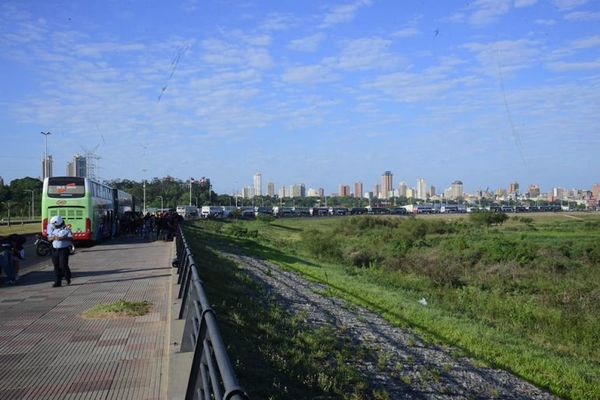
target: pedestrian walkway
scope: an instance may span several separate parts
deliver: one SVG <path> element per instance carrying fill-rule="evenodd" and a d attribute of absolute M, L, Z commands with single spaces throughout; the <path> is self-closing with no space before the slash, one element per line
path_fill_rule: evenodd
<path fill-rule="evenodd" d="M 81 249 L 70 260 L 73 276 L 72 285 L 52 289 L 53 271 L 50 266 L 24 275 L 17 286 L 0 287 L 0 399 L 136 399 L 166 399 L 167 387 L 169 322 L 172 242 L 137 243 L 122 241 Z M 132 301 L 148 301 L 152 303 L 151 312 L 143 317 L 87 320 L 80 315 L 97 304 L 114 302 L 121 299 Z"/>

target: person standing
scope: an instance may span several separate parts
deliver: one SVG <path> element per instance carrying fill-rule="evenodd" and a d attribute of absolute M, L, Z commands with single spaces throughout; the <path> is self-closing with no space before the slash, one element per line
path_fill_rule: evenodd
<path fill-rule="evenodd" d="M 71 272 L 68 264 L 70 249 L 73 237 L 71 230 L 66 225 L 62 217 L 58 215 L 53 217 L 52 217 L 48 225 L 48 239 L 52 244 L 52 259 L 55 275 L 55 282 L 52 287 L 60 287 L 62 282 L 63 276 L 69 286 L 71 282 Z"/>

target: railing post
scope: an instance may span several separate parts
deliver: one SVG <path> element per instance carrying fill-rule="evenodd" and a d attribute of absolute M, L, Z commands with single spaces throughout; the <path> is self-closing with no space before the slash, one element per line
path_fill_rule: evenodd
<path fill-rule="evenodd" d="M 176 245 L 178 268 L 178 284 L 180 284 L 179 296 L 182 300 L 179 316 L 180 319 L 185 318 L 185 323 L 181 345 L 181 352 L 193 351 L 194 353 L 185 398 L 187 400 L 203 399 L 228 400 L 249 400 L 248 396 L 239 385 L 218 328 L 215 314 L 210 305 L 198 273 L 197 267 L 180 226 L 176 238 Z"/>

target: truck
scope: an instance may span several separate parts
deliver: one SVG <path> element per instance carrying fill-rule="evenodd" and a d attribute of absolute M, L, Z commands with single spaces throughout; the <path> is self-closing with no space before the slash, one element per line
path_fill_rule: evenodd
<path fill-rule="evenodd" d="M 201 211 L 201 217 L 206 219 L 211 218 L 219 218 L 223 216 L 224 212 L 222 207 L 220 206 L 202 206 Z"/>

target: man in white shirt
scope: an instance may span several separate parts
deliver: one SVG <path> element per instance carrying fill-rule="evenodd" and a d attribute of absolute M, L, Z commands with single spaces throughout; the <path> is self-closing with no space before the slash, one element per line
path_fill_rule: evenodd
<path fill-rule="evenodd" d="M 71 282 L 71 273 L 68 262 L 71 244 L 73 237 L 71 230 L 66 225 L 62 217 L 60 216 L 53 216 L 50 221 L 47 228 L 48 236 L 48 240 L 51 241 L 53 249 L 52 252 L 52 261 L 54 266 L 55 280 L 53 287 L 60 287 L 64 276 L 69 286 Z"/>

